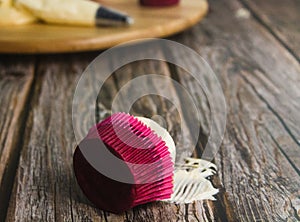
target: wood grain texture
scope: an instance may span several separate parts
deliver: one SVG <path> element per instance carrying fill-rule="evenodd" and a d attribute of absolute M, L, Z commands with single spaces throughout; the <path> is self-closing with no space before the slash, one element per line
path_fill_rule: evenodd
<path fill-rule="evenodd" d="M 271 0 L 262 1 L 256 0 L 242 0 L 246 7 L 251 10 L 254 16 L 285 45 L 290 52 L 300 61 L 300 31 L 299 27 L 300 13 L 300 2 L 296 0 L 285 0 L 287 1 Z"/>
<path fill-rule="evenodd" d="M 72 126 L 72 100 L 77 81 L 83 70 L 98 53 L 92 53 L 65 55 L 39 56 L 39 62 L 35 67 L 36 77 L 28 115 L 23 136 L 18 136 L 23 140 L 20 147 L 21 155 L 7 214 L 6 221 L 180 221 L 300 221 L 300 215 L 300 182 L 299 131 L 300 66 L 296 58 L 290 54 L 277 38 L 256 19 L 236 16 L 236 12 L 245 6 L 237 0 L 219 1 L 211 0 L 211 12 L 204 22 L 185 32 L 171 38 L 196 50 L 209 62 L 221 83 L 227 103 L 227 125 L 223 143 L 214 160 L 219 169 L 217 176 L 212 178 L 216 187 L 221 188 L 216 201 L 200 201 L 190 204 L 171 204 L 159 202 L 139 206 L 120 215 L 111 214 L 97 209 L 85 198 L 77 184 L 72 169 L 72 155 L 76 144 Z M 159 61 L 140 61 L 120 67 L 105 83 L 99 94 L 96 117 L 98 121 L 110 114 L 112 101 L 124 85 L 136 77 L 146 73 L 153 73 L 174 79 L 187 89 L 190 94 L 195 96 L 200 113 L 201 131 L 195 155 L 201 155 L 207 141 L 211 125 L 209 104 L 204 92 L 191 76 L 178 67 Z M 180 120 L 178 111 L 171 102 L 157 95 L 143 96 L 132 105 L 131 113 L 137 115 L 156 116 L 157 120 L 166 119 L 164 123 L 177 143 L 183 137 L 183 144 L 178 144 L 178 160 L 193 153 L 188 148 L 192 134 L 188 127 L 194 121 L 193 113 L 186 112 Z M 89 96 L 98 89 L 89 86 L 98 79 L 94 75 L 86 83 L 86 96 L 82 101 L 82 109 L 78 118 L 82 118 L 81 133 L 83 137 L 93 123 L 86 114 L 89 110 L 89 102 L 96 102 Z M 14 87 L 9 95 L 24 95 L 33 78 L 3 78 L 1 74 L 0 84 L 10 80 L 10 86 Z M 168 93 L 171 97 L 179 99 L 184 107 L 186 99 L 172 84 L 167 88 L 154 81 L 150 81 L 141 85 L 143 87 L 153 86 L 160 94 Z M 160 56 L 171 52 L 175 58 L 194 68 L 200 63 L 191 57 L 169 49 L 153 47 L 150 51 Z M 25 62 L 20 69 L 3 61 L 3 70 L 22 70 L 27 73 L 33 73 L 33 67 Z M 108 66 L 120 62 L 127 54 L 123 53 L 115 60 L 107 62 Z M 13 137 L 5 135 L 3 130 L 0 135 L 2 141 Z M 184 136 L 179 131 L 181 120 L 184 122 Z M 11 103 L 17 100 L 3 100 L 0 93 L 1 103 Z M 115 106 L 121 110 L 124 104 L 120 103 Z M 0 120 L 4 127 L 6 117 Z M 209 88 L 214 82 L 206 82 Z M 1 106 L 0 110 L 8 107 Z M 2 111 L 9 115 L 7 110 Z"/>
<path fill-rule="evenodd" d="M 178 5 L 170 7 L 154 8 L 144 7 L 140 6 L 136 0 L 104 0 L 101 4 L 127 13 L 135 19 L 135 23 L 128 27 L 86 27 L 40 24 L 33 24 L 21 26 L 1 27 L 0 32 L 0 52 L 13 53 L 37 53 L 70 52 L 101 49 L 111 47 L 124 42 L 136 39 L 143 38 L 164 37 L 181 31 L 195 24 L 204 17 L 207 11 L 208 7 L 206 0 L 195 0 L 183 1 Z"/>
<path fill-rule="evenodd" d="M 26 104 L 28 100 L 31 85 L 32 85 L 34 73 L 34 58 L 32 57 L 24 59 L 20 57 L 4 56 L 3 54 L 0 58 L 0 111 L 1 115 L 0 122 L 0 204 L 0 221 L 3 221 L 6 213 L 7 205 L 11 191 L 14 177 L 17 166 L 20 150 L 20 144 L 22 139 L 22 135 L 24 131 L 24 117 L 27 109 Z"/>
<path fill-rule="evenodd" d="M 298 152 L 299 148 L 299 90 L 300 66 L 294 57 L 265 29 L 251 18 L 238 18 L 233 15 L 244 5 L 236 1 L 211 1 L 211 8 L 212 14 L 200 25 L 174 38 L 176 40 L 196 50 L 211 64 L 221 83 L 227 102 L 227 128 L 222 147 L 214 160 L 219 168 L 219 178 L 226 192 L 218 194 L 218 200 L 224 208 L 229 221 L 299 221 L 299 214 L 299 173 L 300 161 Z M 198 93 L 195 91 L 197 84 L 179 71 L 178 78 L 189 90 L 193 94 Z M 177 58 L 197 67 L 197 62 L 183 54 Z M 199 107 L 205 108 L 199 100 Z M 218 186 L 219 181 L 215 180 Z"/>
<path fill-rule="evenodd" d="M 25 221 L 93 221 L 100 218 L 104 221 L 104 215 L 99 211 L 91 207 L 90 203 L 87 201 L 77 185 L 72 168 L 72 158 L 73 152 L 76 142 L 73 134 L 71 114 L 72 112 L 71 107 L 73 95 L 76 83 L 83 70 L 91 60 L 93 56 L 82 55 L 82 57 L 71 56 L 67 58 L 62 56 L 44 57 L 37 67 L 37 78 L 34 97 L 32 98 L 30 111 L 26 126 L 25 138 L 13 191 L 11 198 L 7 217 L 7 221 L 17 221 L 21 219 Z"/>
<path fill-rule="evenodd" d="M 71 104 L 76 82 L 81 72 L 90 60 L 87 58 L 83 60 L 83 56 L 71 56 L 62 62 L 62 56 L 43 57 L 43 61 L 37 67 L 38 78 L 35 90 L 36 94 L 32 100 L 31 109 L 27 123 L 27 130 L 13 193 L 11 198 L 7 221 L 14 221 L 21 217 L 26 221 L 38 220 L 49 221 L 55 220 L 60 221 L 162 221 L 182 221 L 186 218 L 202 220 L 213 217 L 212 212 L 206 201 L 193 204 L 189 206 L 183 204 L 178 205 L 159 202 L 137 207 L 121 215 L 116 215 L 98 210 L 82 194 L 76 182 L 72 168 L 72 155 L 75 145 L 75 139 L 73 135 L 71 119 Z M 99 95 L 98 102 L 98 120 L 102 119 L 110 113 L 112 100 L 123 85 L 135 77 L 137 77 L 136 73 L 140 74 L 157 72 L 157 74 L 170 76 L 167 63 L 154 61 L 132 63 L 119 69 L 106 82 Z M 177 142 L 180 135 L 178 129 L 180 121 L 177 110 L 167 101 L 157 96 L 144 96 L 133 105 L 132 113 L 136 115 L 145 115 L 149 117 L 156 115 L 161 115 L 167 120 L 166 124 Z M 86 97 L 82 102 L 82 120 L 83 134 L 93 123 L 84 114 L 89 111 L 86 101 L 91 101 L 90 94 L 97 89 L 87 86 Z M 186 151 L 184 144 L 189 144 L 188 135 L 184 135 L 185 143 L 180 145 L 178 154 L 179 160 L 182 155 L 189 156 L 192 151 Z M 157 88 L 159 93 L 170 92 L 174 98 L 177 97 L 176 90 Z M 87 82 L 97 81 L 92 77 Z M 121 109 L 122 104 L 117 104 L 117 108 Z M 156 49 L 152 49 L 156 53 L 161 53 Z M 120 59 L 125 55 L 120 54 Z M 147 84 L 158 84 L 154 82 Z"/>

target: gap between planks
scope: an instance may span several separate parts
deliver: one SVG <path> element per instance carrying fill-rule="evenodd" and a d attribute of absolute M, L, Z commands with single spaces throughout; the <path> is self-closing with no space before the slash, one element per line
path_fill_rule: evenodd
<path fill-rule="evenodd" d="M 4 72 L 0 82 L 3 82 L 10 79 L 11 86 L 14 91 L 7 91 L 1 95 L 10 99 L 7 104 L 2 104 L 2 107 L 6 107 L 14 110 L 8 111 L 7 109 L 6 114 L 11 113 L 12 115 L 10 120 L 4 113 L 2 116 L 7 118 L 3 121 L 10 121 L 9 125 L 4 126 L 6 129 L 3 129 L 1 133 L 5 133 L 7 129 L 7 134 L 1 136 L 6 137 L 1 151 L 0 184 L 0 221 L 4 221 L 6 216 L 8 206 L 18 165 L 23 139 L 22 135 L 24 134 L 26 126 L 25 125 L 29 109 L 27 105 L 33 92 L 32 87 L 35 81 L 34 75 L 35 71 L 34 69 L 36 61 L 36 58 L 32 56 L 26 56 L 25 58 L 18 56 L 13 57 L 9 55 L 5 58 L 3 58 L 5 65 L 1 71 Z M 18 84 L 14 87 L 12 84 Z M 1 102 L 5 102 L 5 98 Z M 19 59 L 21 61 L 15 61 Z"/>
<path fill-rule="evenodd" d="M 252 14 L 255 19 L 278 40 L 295 59 L 300 63 L 300 32 L 298 28 L 298 21 L 300 18 L 299 14 L 300 6 L 300 2 L 291 0 L 274 2 L 270 0 L 263 1 L 263 2 L 255 0 L 254 1 L 244 0 L 239 0 Z M 284 4 L 289 10 L 288 10 L 280 4 Z M 290 19 L 290 21 L 285 19 L 286 18 Z M 293 4 L 294 8 L 291 8 Z M 285 13 L 291 13 L 288 15 Z M 272 9 L 274 10 L 272 14 Z"/>

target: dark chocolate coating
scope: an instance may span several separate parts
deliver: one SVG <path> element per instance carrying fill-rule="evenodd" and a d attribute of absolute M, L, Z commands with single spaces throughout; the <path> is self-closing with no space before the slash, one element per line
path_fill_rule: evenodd
<path fill-rule="evenodd" d="M 103 175 L 93 168 L 87 161 L 83 155 L 80 149 L 88 149 L 93 146 L 98 146 L 99 150 L 108 148 L 112 153 L 113 151 L 108 147 L 101 147 L 98 139 L 86 139 L 80 144 L 80 148 L 77 145 L 73 158 L 73 166 L 76 178 L 79 185 L 84 193 L 88 199 L 100 209 L 111 212 L 116 213 L 121 213 L 131 208 L 135 195 L 135 190 L 133 184 L 128 184 L 113 180 Z M 113 166 L 119 168 L 120 172 L 130 175 L 129 168 L 124 165 L 119 166 Z M 99 153 L 95 155 L 101 155 L 101 151 Z M 116 153 L 113 154 L 120 158 Z"/>

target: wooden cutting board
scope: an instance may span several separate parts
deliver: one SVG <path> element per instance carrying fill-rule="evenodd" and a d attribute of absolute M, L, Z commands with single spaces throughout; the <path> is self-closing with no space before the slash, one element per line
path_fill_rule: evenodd
<path fill-rule="evenodd" d="M 135 23 L 128 27 L 89 27 L 67 26 L 50 25 L 40 23 L 22 26 L 0 27 L 0 52 L 5 53 L 42 53 L 71 52 L 101 49 L 107 48 L 126 41 L 142 38 L 163 37 L 179 32 L 193 25 L 202 19 L 205 15 L 208 9 L 208 5 L 206 0 L 181 0 L 180 4 L 175 6 L 158 8 L 154 7 L 144 7 L 139 5 L 137 0 L 106 0 L 101 2 L 104 6 L 109 6 L 127 13 L 134 18 Z"/>

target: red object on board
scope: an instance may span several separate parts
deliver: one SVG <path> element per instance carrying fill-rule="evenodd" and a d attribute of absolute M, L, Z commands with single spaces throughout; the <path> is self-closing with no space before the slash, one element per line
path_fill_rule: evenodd
<path fill-rule="evenodd" d="M 140 0 L 140 4 L 142 5 L 149 6 L 167 6 L 174 5 L 179 3 L 179 0 Z"/>

